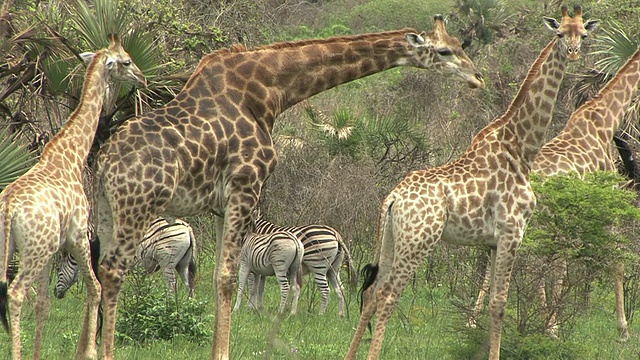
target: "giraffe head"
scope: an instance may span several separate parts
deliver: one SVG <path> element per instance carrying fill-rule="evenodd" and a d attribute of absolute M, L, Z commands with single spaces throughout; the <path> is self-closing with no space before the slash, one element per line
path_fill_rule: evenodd
<path fill-rule="evenodd" d="M 562 5 L 562 17 L 560 22 L 553 18 L 548 17 L 544 17 L 545 24 L 550 30 L 555 32 L 560 40 L 561 44 L 567 51 L 567 57 L 570 61 L 574 61 L 578 59 L 580 55 L 580 51 L 582 40 L 588 36 L 588 32 L 594 31 L 598 26 L 601 20 L 589 20 L 583 23 L 582 14 L 582 7 L 579 5 L 575 5 L 573 18 L 568 15 L 568 9 L 567 5 Z"/>
<path fill-rule="evenodd" d="M 436 15 L 433 30 L 429 32 L 423 32 L 420 34 L 408 33 L 406 37 L 410 45 L 416 49 L 417 67 L 427 68 L 431 68 L 440 73 L 449 76 L 453 76 L 463 81 L 466 81 L 471 88 L 485 88 L 485 83 L 482 75 L 476 68 L 462 48 L 461 42 L 456 38 L 451 36 L 447 33 L 445 24 L 442 15 Z"/>
<path fill-rule="evenodd" d="M 104 53 L 105 68 L 110 79 L 126 82 L 131 82 L 141 86 L 146 87 L 147 83 L 142 71 L 138 68 L 132 60 L 130 55 L 125 50 L 122 46 L 120 41 L 117 35 L 113 34 L 109 36 L 110 44 L 108 48 L 102 50 Z M 91 62 L 94 57 L 95 53 L 89 52 L 85 52 L 80 55 L 86 63 Z"/>

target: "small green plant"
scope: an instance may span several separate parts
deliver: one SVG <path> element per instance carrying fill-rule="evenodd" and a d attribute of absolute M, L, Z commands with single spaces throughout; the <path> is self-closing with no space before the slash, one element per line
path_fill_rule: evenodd
<path fill-rule="evenodd" d="M 136 284 L 122 292 L 129 293 L 123 296 L 122 306 L 120 307 L 116 337 L 119 341 L 143 344 L 160 340 L 171 340 L 179 336 L 196 342 L 203 341 L 211 336 L 209 319 L 212 315 L 207 314 L 207 301 L 202 301 L 191 298 L 170 295 L 164 287 L 154 283 L 153 279 L 147 279 L 140 281 L 135 280 Z"/>

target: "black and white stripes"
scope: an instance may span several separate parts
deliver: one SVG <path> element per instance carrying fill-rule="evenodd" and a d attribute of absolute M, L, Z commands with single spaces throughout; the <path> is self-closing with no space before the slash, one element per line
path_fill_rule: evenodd
<path fill-rule="evenodd" d="M 173 271 L 178 272 L 179 276 L 188 287 L 190 297 L 194 295 L 196 266 L 195 260 L 196 256 L 196 240 L 191 226 L 185 221 L 178 219 L 170 222 L 163 218 L 158 218 L 150 226 L 137 251 L 136 259 L 144 266 L 148 274 L 155 272 L 162 268 L 167 285 L 175 294 L 177 290 L 177 281 Z M 67 290 L 78 280 L 78 269 L 77 264 L 71 256 L 67 255 L 61 261 L 54 293 L 57 298 L 63 298 Z"/>
<path fill-rule="evenodd" d="M 355 280 L 356 273 L 352 263 L 351 256 L 340 235 L 335 229 L 324 225 L 309 225 L 284 227 L 276 225 L 267 221 L 257 211 L 254 215 L 255 227 L 255 232 L 261 234 L 267 234 L 279 231 L 287 231 L 295 235 L 304 246 L 304 254 L 302 266 L 303 274 L 312 273 L 321 295 L 321 301 L 320 315 L 326 311 L 330 292 L 329 283 L 338 297 L 339 305 L 339 317 L 344 316 L 345 305 L 344 300 L 344 292 L 340 276 L 340 269 L 344 259 L 346 258 L 352 276 Z"/>
<path fill-rule="evenodd" d="M 278 231 L 268 234 L 262 234 L 250 233 L 244 240 L 240 257 L 239 281 L 237 299 L 233 311 L 237 311 L 241 304 L 244 288 L 251 272 L 254 276 L 254 284 L 251 292 L 253 305 L 259 309 L 262 305 L 262 289 L 264 289 L 264 281 L 266 276 L 276 275 L 281 291 L 281 301 L 279 311 L 283 313 L 287 302 L 290 286 L 293 291 L 293 298 L 290 312 L 295 315 L 300 291 L 300 286 L 296 279 L 300 270 L 304 252 L 303 245 L 294 234 L 286 231 Z M 257 305 L 255 295 L 259 297 Z"/>

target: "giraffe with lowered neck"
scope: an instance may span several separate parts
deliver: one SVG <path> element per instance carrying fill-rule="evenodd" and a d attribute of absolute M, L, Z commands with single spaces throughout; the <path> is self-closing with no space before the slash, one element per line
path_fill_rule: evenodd
<path fill-rule="evenodd" d="M 617 171 L 614 159 L 613 140 L 640 81 L 640 50 L 638 50 L 606 85 L 599 92 L 596 96 L 582 105 L 573 113 L 564 129 L 553 139 L 543 146 L 532 168 L 535 173 L 545 176 L 551 176 L 575 173 L 582 177 L 589 173 L 600 171 Z M 552 287 L 553 294 L 548 300 L 543 286 L 540 291 L 542 300 L 550 311 L 544 331 L 555 337 L 557 329 L 557 305 L 555 299 L 561 292 L 566 274 L 566 262 L 557 263 L 556 280 Z M 614 269 L 616 302 L 615 309 L 620 340 L 627 341 L 629 336 L 628 326 L 624 309 L 624 290 L 623 285 L 624 265 L 618 262 Z M 469 321 L 469 325 L 474 325 L 482 306 L 489 282 L 486 273 L 484 282 Z"/>
<path fill-rule="evenodd" d="M 492 281 L 490 303 L 489 360 L 499 360 L 502 320 L 506 304 L 510 277 L 526 225 L 535 207 L 536 201 L 529 179 L 531 167 L 541 147 L 550 122 L 567 61 L 578 59 L 582 39 L 597 22 L 591 21 L 583 24 L 581 8 L 576 6 L 574 18 L 568 17 L 568 9 L 564 5 L 561 23 L 545 17 L 546 24 L 557 32 L 558 38 L 551 41 L 542 51 L 530 69 L 516 96 L 505 113 L 481 130 L 463 155 L 454 161 L 439 167 L 411 172 L 387 196 L 383 202 L 379 219 L 375 261 L 364 268 L 364 284 L 362 288 L 362 314 L 345 359 L 354 359 L 367 326 L 375 314 L 376 324 L 368 355 L 369 360 L 379 358 L 386 326 L 409 279 L 425 258 L 431 254 L 439 240 L 461 245 L 488 246 L 492 248 Z"/>
<path fill-rule="evenodd" d="M 12 338 L 12 356 L 13 360 L 21 358 L 20 322 L 22 305 L 27 291 L 35 280 L 39 283 L 35 307 L 36 325 L 34 359 L 39 359 L 45 319 L 50 305 L 48 288 L 51 262 L 54 253 L 64 247 L 77 259 L 84 275 L 88 296 L 76 359 L 95 358 L 97 354 L 95 340 L 101 289 L 93 270 L 87 234 L 88 202 L 84 191 L 82 177 L 84 167 L 97 126 L 109 80 L 129 81 L 145 85 L 146 80 L 116 36 L 111 36 L 110 46 L 95 53 L 84 53 L 80 55 L 88 64 L 80 102 L 60 131 L 45 147 L 37 164 L 0 193 L 0 237 L 2 245 L 2 253 L 0 257 L 0 319 Z M 7 265 L 15 250 L 20 253 L 20 268 L 14 281 L 8 286 L 6 279 Z M 7 316 L 7 304 L 10 317 L 10 328 Z"/>
<path fill-rule="evenodd" d="M 103 288 L 104 317 L 102 339 L 104 359 L 112 359 L 118 294 L 126 272 L 149 223 L 158 215 L 184 216 L 207 212 L 215 214 L 217 259 L 214 279 L 216 306 L 211 359 L 229 359 L 231 301 L 235 284 L 241 241 L 250 227 L 252 212 L 258 201 L 263 184 L 275 167 L 276 159 L 271 133 L 275 118 L 284 110 L 313 95 L 343 83 L 398 66 L 410 66 L 428 69 L 458 78 L 473 87 L 484 88 L 484 80 L 462 49 L 459 40 L 447 34 L 443 18 L 436 15 L 433 31 L 418 34 L 412 29 L 270 45 L 247 50 L 240 46 L 215 52 L 204 57 L 180 93 L 165 106 L 127 122 L 104 144 L 97 157 L 94 189 L 96 197 L 95 221 L 101 244 L 101 263 L 99 274 Z"/>

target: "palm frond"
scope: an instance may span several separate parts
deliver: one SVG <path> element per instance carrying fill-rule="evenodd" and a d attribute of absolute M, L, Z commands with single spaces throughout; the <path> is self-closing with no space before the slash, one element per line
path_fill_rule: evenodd
<path fill-rule="evenodd" d="M 612 75 L 616 73 L 621 66 L 626 62 L 628 58 L 636 52 L 640 44 L 638 39 L 632 37 L 620 24 L 612 19 L 597 38 L 594 45 L 595 49 L 592 54 L 603 57 L 596 62 L 596 66 L 599 71 Z"/>
<path fill-rule="evenodd" d="M 27 171 L 35 163 L 36 157 L 34 153 L 27 150 L 27 148 L 17 141 L 16 136 L 9 136 L 7 128 L 0 130 L 0 138 L 4 139 L 0 144 L 0 191 Z"/>

